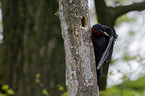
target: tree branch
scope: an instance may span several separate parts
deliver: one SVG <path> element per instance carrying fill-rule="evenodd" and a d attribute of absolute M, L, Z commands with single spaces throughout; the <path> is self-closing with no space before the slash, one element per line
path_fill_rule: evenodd
<path fill-rule="evenodd" d="M 96 11 L 98 19 L 98 22 L 105 25 L 110 26 L 114 26 L 116 18 L 117 18 L 122 15 L 128 12 L 133 11 L 141 11 L 145 9 L 145 2 L 137 3 L 132 4 L 127 6 L 120 6 L 115 8 L 113 7 L 107 7 L 107 6 L 104 0 L 94 0 L 95 2 Z M 107 76 L 102 75 L 105 74 L 109 73 L 108 72 L 108 71 L 109 66 L 106 66 L 110 64 L 108 64 L 103 66 L 103 68 L 102 73 L 100 78 L 100 82 L 99 86 L 100 84 L 100 89 L 103 90 L 104 90 L 106 86 L 106 80 L 107 82 L 106 77 Z"/>
<path fill-rule="evenodd" d="M 98 20 L 99 23 L 103 24 L 102 20 L 103 21 L 107 21 L 104 19 L 104 17 L 106 13 L 107 6 L 104 0 L 94 0 L 95 4 L 96 12 Z"/>
<path fill-rule="evenodd" d="M 95 2 L 96 9 L 97 8 L 107 8 L 107 6 L 104 0 L 94 0 Z"/>
<path fill-rule="evenodd" d="M 131 11 L 141 11 L 145 9 L 145 2 L 140 2 L 142 3 L 136 3 L 126 6 L 121 6 L 114 8 L 116 13 L 116 17 L 115 15 L 116 18 L 119 16 Z"/>

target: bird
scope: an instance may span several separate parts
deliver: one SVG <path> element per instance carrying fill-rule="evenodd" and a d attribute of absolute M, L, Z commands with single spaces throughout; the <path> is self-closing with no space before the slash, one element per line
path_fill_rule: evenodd
<path fill-rule="evenodd" d="M 116 32 L 114 28 L 115 27 L 109 27 L 105 25 L 100 24 L 96 24 L 91 28 L 92 30 L 92 41 L 94 49 L 95 57 L 96 64 L 97 78 L 97 83 L 99 87 L 99 84 L 100 74 L 103 68 L 103 64 L 107 63 L 105 62 L 110 62 L 112 55 L 114 44 L 118 36 L 116 33 Z"/>

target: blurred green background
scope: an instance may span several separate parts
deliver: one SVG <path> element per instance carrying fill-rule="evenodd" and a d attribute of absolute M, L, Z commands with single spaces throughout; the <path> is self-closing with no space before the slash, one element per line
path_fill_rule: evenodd
<path fill-rule="evenodd" d="M 118 38 L 116 42 L 110 67 L 109 70 L 107 82 L 107 89 L 103 91 L 99 92 L 101 96 L 145 96 L 145 47 L 145 10 L 140 12 L 136 11 L 132 11 L 120 16 L 115 22 L 115 28 L 119 37 Z M 3 57 L 3 32 L 2 13 L 0 9 L 0 85 L 4 85 L 3 79 L 3 75 L 5 75 L 5 71 L 4 73 L 2 67 L 3 61 L 2 63 Z M 117 6 L 126 6 L 130 4 L 143 2 L 145 0 L 105 0 L 107 6 L 111 6 L 115 8 Z M 95 5 L 93 0 L 89 0 L 89 4 L 90 8 L 89 9 L 90 13 L 91 25 L 92 25 L 98 22 L 97 20 L 97 16 L 95 12 Z M 58 90 L 63 90 L 63 96 L 67 96 L 69 92 L 64 93 L 64 91 L 63 86 L 62 86 L 58 84 L 57 85 Z M 48 96 L 47 90 L 43 89 L 43 90 L 42 94 Z M 38 78 L 36 76 L 36 82 L 38 83 L 40 82 Z M 2 95 L 0 95 L 0 96 L 4 96 Z"/>

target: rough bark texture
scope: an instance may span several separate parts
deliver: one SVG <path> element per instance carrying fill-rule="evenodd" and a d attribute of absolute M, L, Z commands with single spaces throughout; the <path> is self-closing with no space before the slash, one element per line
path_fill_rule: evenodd
<path fill-rule="evenodd" d="M 67 81 L 69 88 L 69 96 L 97 96 L 97 93 L 99 93 L 97 90 L 97 80 L 96 73 L 95 60 L 94 55 L 92 41 L 91 43 L 90 31 L 88 31 L 90 27 L 88 13 L 88 1 L 86 0 L 59 0 L 59 10 L 61 25 L 62 30 L 62 34 L 64 41 L 66 57 L 66 67 Z"/>
<path fill-rule="evenodd" d="M 65 59 L 64 52 L 63 41 L 61 37 L 59 22 L 59 18 L 53 14 L 58 11 L 58 5 L 57 0 L 36 0 L 38 1 L 32 0 L 2 0 L 3 21 L 3 25 L 4 45 L 4 79 L 5 83 L 9 85 L 12 89 L 13 88 L 16 93 L 16 95 L 21 96 L 42 96 L 42 88 L 46 88 L 48 92 L 51 96 L 59 96 L 61 92 L 57 90 L 57 84 L 59 84 L 63 86 L 65 86 L 65 72 L 64 57 Z M 40 73 L 40 81 L 44 84 L 36 84 L 35 80 L 36 76 L 35 78 L 36 73 Z"/>
<path fill-rule="evenodd" d="M 141 11 L 145 9 L 145 2 L 138 3 L 134 3 L 130 5 L 126 6 L 109 7 L 106 4 L 104 0 L 95 0 L 95 4 L 97 16 L 98 18 L 98 22 L 105 25 L 110 26 L 110 27 L 115 25 L 115 20 L 120 16 L 128 12 L 133 11 Z M 105 63 L 103 66 L 103 68 L 102 72 L 100 76 L 100 82 L 99 87 L 100 85 L 99 89 L 101 90 L 104 90 L 106 88 L 107 82 L 107 77 L 109 65 L 109 63 Z"/>

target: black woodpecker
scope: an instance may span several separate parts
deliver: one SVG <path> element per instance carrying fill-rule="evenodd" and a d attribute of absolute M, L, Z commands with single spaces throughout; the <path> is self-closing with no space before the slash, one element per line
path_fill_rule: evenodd
<path fill-rule="evenodd" d="M 94 24 L 96 25 L 93 25 L 92 30 L 92 40 L 94 48 L 95 57 L 96 63 L 97 79 L 98 86 L 99 84 L 99 79 L 101 71 L 103 67 L 102 65 L 107 62 L 110 62 L 113 50 L 115 40 L 117 39 L 118 35 L 116 33 L 114 28 L 113 27 L 109 27 L 105 25 L 98 24 Z"/>

